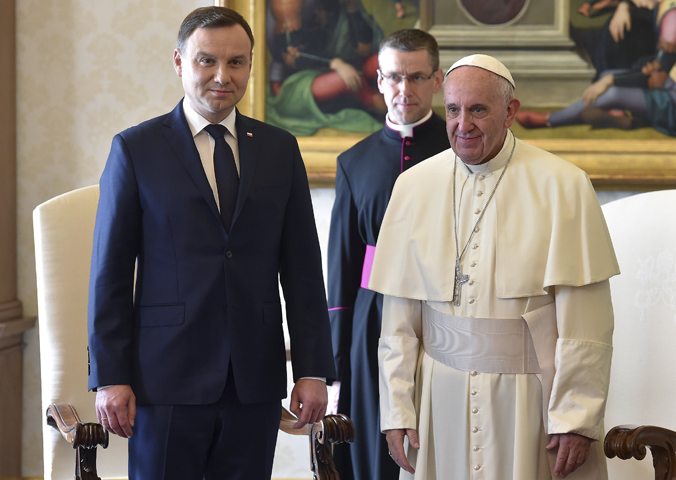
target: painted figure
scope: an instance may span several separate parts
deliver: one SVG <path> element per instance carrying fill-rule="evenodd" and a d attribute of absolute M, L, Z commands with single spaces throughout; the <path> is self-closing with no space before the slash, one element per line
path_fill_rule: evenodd
<path fill-rule="evenodd" d="M 604 72 L 599 80 L 586 89 L 581 99 L 563 110 L 545 113 L 529 111 L 520 112 L 517 116 L 517 121 L 526 128 L 554 127 L 567 125 L 588 124 L 595 128 L 633 129 L 648 126 L 668 135 L 676 136 L 676 49 L 676 0 L 665 0 L 660 2 L 656 14 L 656 26 L 659 36 L 655 53 L 634 69 Z"/>
<path fill-rule="evenodd" d="M 323 127 L 356 132 L 373 132 L 381 127 L 386 107 L 375 86 L 377 65 L 377 47 L 383 35 L 371 16 L 367 14 L 359 0 L 311 0 L 290 2 L 279 0 L 271 0 L 268 42 L 272 60 L 269 70 L 269 88 L 266 107 L 266 121 L 299 136 L 310 136 Z"/>

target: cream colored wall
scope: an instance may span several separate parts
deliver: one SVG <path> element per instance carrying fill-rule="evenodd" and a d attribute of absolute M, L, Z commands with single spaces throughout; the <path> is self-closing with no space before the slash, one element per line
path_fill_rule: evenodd
<path fill-rule="evenodd" d="M 211 0 L 17 0 L 17 70 L 18 282 L 18 292 L 26 316 L 37 315 L 33 245 L 32 212 L 35 206 L 52 197 L 75 188 L 97 183 L 105 162 L 112 138 L 120 130 L 170 110 L 182 97 L 181 84 L 172 67 L 172 56 L 178 26 L 187 13 L 196 7 L 213 4 Z M 23 476 L 42 477 L 41 402 L 40 397 L 38 331 L 27 332 L 24 368 L 23 456 Z"/>

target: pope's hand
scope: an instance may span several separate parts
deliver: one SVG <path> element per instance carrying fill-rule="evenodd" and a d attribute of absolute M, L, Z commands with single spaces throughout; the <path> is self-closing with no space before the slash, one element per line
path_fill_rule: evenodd
<path fill-rule="evenodd" d="M 417 432 L 415 429 L 394 429 L 385 431 L 390 455 L 395 462 L 403 469 L 411 474 L 416 473 L 414 469 L 409 463 L 404 450 L 404 437 L 408 437 L 410 446 L 416 449 L 420 448 Z"/>
<path fill-rule="evenodd" d="M 545 447 L 550 451 L 558 446 L 556 462 L 554 469 L 554 474 L 563 478 L 573 472 L 587 460 L 590 452 L 590 447 L 592 440 L 584 436 L 572 433 L 562 434 L 553 435 L 550 443 Z"/>

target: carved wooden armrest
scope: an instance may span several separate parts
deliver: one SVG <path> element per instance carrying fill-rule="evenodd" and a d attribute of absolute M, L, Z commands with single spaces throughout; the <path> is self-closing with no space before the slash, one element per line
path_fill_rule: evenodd
<path fill-rule="evenodd" d="M 605 437 L 604 448 L 605 455 L 609 458 L 617 457 L 624 460 L 632 458 L 642 460 L 646 454 L 646 446 L 651 449 L 656 480 L 676 480 L 676 432 L 656 426 L 640 426 L 622 425 L 612 428 Z"/>
<path fill-rule="evenodd" d="M 339 480 L 340 478 L 334 464 L 332 452 L 332 445 L 342 443 L 353 443 L 355 434 L 353 422 L 346 416 L 341 414 L 325 416 L 320 422 L 309 424 L 298 430 L 294 430 L 292 425 L 296 423 L 297 417 L 283 407 L 280 429 L 287 433 L 295 435 L 310 435 L 311 469 L 314 480 Z"/>
<path fill-rule="evenodd" d="M 48 424 L 59 431 L 65 440 L 69 442 L 76 451 L 75 476 L 76 480 L 100 480 L 97 474 L 96 465 L 96 449 L 99 444 L 106 449 L 109 444 L 109 434 L 99 423 L 82 423 L 74 407 L 66 404 L 51 404 L 48 408 L 46 414 Z"/>

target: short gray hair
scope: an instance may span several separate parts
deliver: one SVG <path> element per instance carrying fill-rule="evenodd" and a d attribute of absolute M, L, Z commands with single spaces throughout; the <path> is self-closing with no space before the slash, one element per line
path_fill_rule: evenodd
<path fill-rule="evenodd" d="M 508 80 L 503 77 L 499 76 L 500 75 L 492 74 L 498 79 L 497 88 L 498 91 L 503 98 L 506 106 L 515 96 L 515 89 Z"/>

